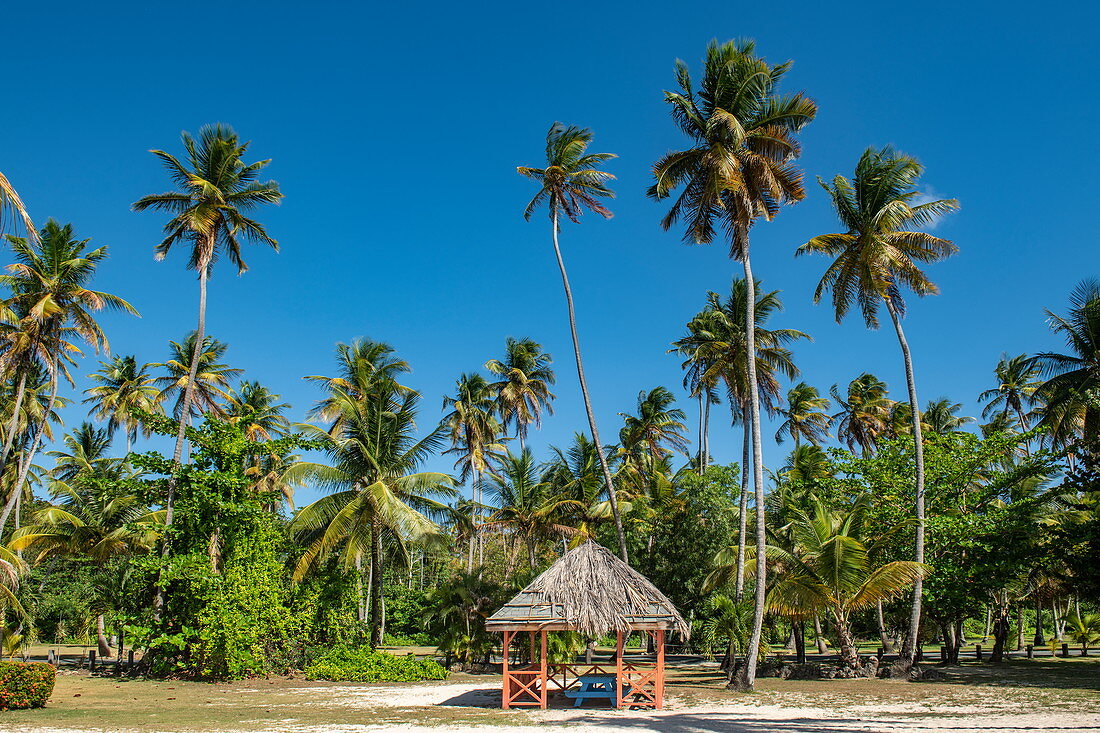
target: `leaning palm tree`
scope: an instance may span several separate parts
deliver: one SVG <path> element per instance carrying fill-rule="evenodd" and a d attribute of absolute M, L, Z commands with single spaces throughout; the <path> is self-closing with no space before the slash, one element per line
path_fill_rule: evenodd
<path fill-rule="evenodd" d="M 821 253 L 834 258 L 815 290 L 814 301 L 818 303 L 827 291 L 831 291 L 836 320 L 840 323 L 854 305 L 859 307 L 868 328 L 878 328 L 879 307 L 885 307 L 891 318 L 903 356 L 912 415 L 915 467 L 916 562 L 924 562 L 925 471 L 921 423 L 912 358 L 902 325 L 905 307 L 901 289 L 908 288 L 920 297 L 938 292 L 938 288 L 927 276 L 920 265 L 940 261 L 957 252 L 957 247 L 950 241 L 919 230 L 960 207 L 954 198 L 923 202 L 918 182 L 925 168 L 914 158 L 887 147 L 880 149 L 869 148 L 861 155 L 852 180 L 838 174 L 831 183 L 819 181 L 830 197 L 845 232 L 821 235 L 798 247 L 797 254 Z M 902 657 L 911 663 L 919 635 L 922 583 L 919 577 L 915 583 L 909 633 Z"/>
<path fill-rule="evenodd" d="M 711 243 L 721 228 L 730 233 L 730 256 L 742 263 L 749 292 L 746 314 L 747 349 L 746 376 L 751 431 L 753 435 L 753 476 L 758 508 L 764 507 L 764 487 L 754 333 L 755 282 L 750 259 L 749 230 L 756 221 L 774 219 L 783 204 L 803 199 L 802 173 L 793 165 L 800 151 L 796 133 L 816 115 L 816 104 L 800 93 L 789 95 L 779 93 L 779 84 L 791 63 L 771 65 L 757 55 L 753 41 L 711 43 L 707 50 L 700 90 L 695 90 L 686 64 L 677 61 L 676 73 L 679 91 L 664 93 L 675 123 L 691 139 L 692 147 L 667 154 L 654 165 L 655 181 L 648 194 L 657 200 L 668 198 L 676 189 L 682 189 L 661 224 L 667 229 L 680 218 L 686 219 L 685 240 L 692 244 Z M 765 558 L 761 551 L 752 636 L 740 686 L 750 689 L 754 682 L 759 642 L 763 624 L 765 595 Z M 763 509 L 757 513 L 757 543 L 762 549 L 766 542 Z"/>
<path fill-rule="evenodd" d="M 625 563 L 629 561 L 623 526 L 611 472 L 599 435 L 583 365 L 571 287 L 559 244 L 560 219 L 564 216 L 576 224 L 585 209 L 609 219 L 613 214 L 598 199 L 614 197 L 607 181 L 614 179 L 612 174 L 599 170 L 599 165 L 617 156 L 610 153 L 587 153 L 593 136 L 590 130 L 555 122 L 547 133 L 546 166 L 542 168 L 519 166 L 517 172 L 536 181 L 541 187 L 525 208 L 524 217 L 528 221 L 536 209 L 546 203 L 551 221 L 554 251 L 563 284 L 579 382 L 589 425 L 599 460 L 614 519 L 620 554 Z"/>
<path fill-rule="evenodd" d="M 84 391 L 87 396 L 82 403 L 92 405 L 90 412 L 99 420 L 106 420 L 108 431 L 112 434 L 121 427 L 125 432 L 127 453 L 143 426 L 139 415 L 143 413 L 154 414 L 161 412 L 159 392 L 149 371 L 150 365 L 138 363 L 134 355 L 117 356 L 111 361 L 101 362 L 100 370 L 91 374 L 90 378 L 96 385 Z M 144 430 L 145 436 L 149 435 L 148 430 Z"/>
<path fill-rule="evenodd" d="M 280 202 L 282 196 L 276 181 L 260 181 L 259 174 L 271 160 L 245 163 L 243 159 L 249 147 L 229 126 L 218 124 L 202 127 L 197 140 L 185 131 L 180 135 L 188 158 L 184 161 L 161 149 L 151 151 L 163 164 L 177 190 L 145 196 L 133 204 L 134 211 L 154 210 L 169 213 L 171 217 L 164 227 L 165 238 L 155 247 L 155 257 L 162 261 L 176 244 L 183 243 L 190 246 L 188 267 L 198 272 L 199 288 L 198 319 L 186 378 L 177 412 L 179 423 L 173 455 L 173 465 L 180 466 L 202 352 L 206 344 L 207 283 L 219 255 L 226 255 L 241 275 L 247 268 L 241 256 L 241 240 L 265 244 L 277 250 L 278 246 L 262 224 L 246 215 L 261 206 Z M 173 520 L 176 480 L 174 475 L 169 478 L 166 502 L 166 525 L 171 526 Z M 164 603 L 162 588 L 157 597 L 157 609 Z"/>
<path fill-rule="evenodd" d="M 0 354 L 0 370 L 18 372 L 18 390 L 11 419 L 16 421 L 29 370 L 41 369 L 49 375 L 51 396 L 42 420 L 34 428 L 34 436 L 24 454 L 13 492 L 0 518 L 0 532 L 6 521 L 12 504 L 19 495 L 34 457 L 41 445 L 56 401 L 60 376 L 73 383 L 68 368 L 73 356 L 82 353 L 73 342 L 79 339 L 97 351 L 109 351 L 107 339 L 93 313 L 106 309 L 138 314 L 127 301 L 112 294 L 88 288 L 99 266 L 107 256 L 107 246 L 87 250 L 88 240 L 76 239 L 71 225 L 62 225 L 50 219 L 40 233 L 37 240 L 8 236 L 15 260 L 7 269 L 9 274 L 0 276 L 0 284 L 8 287 L 12 293 L 3 303 L 3 310 L 10 316 Z M 10 423 L 4 449 L 0 456 L 0 474 L 4 471 L 17 430 L 15 423 Z"/>
<path fill-rule="evenodd" d="M 519 440 L 521 453 L 524 449 L 529 426 L 533 424 L 537 429 L 541 424 L 542 411 L 553 414 L 551 402 L 555 398 L 550 388 L 555 382 L 551 358 L 538 343 L 528 338 L 516 339 L 509 337 L 506 342 L 504 360 L 491 359 L 485 364 L 485 368 L 500 379 L 489 386 L 496 395 L 497 410 L 503 427 L 515 426 L 515 433 Z"/>
<path fill-rule="evenodd" d="M 1068 349 L 1067 353 L 1045 352 L 1036 355 L 1033 362 L 1045 379 L 1034 394 L 1043 404 L 1040 425 L 1046 428 L 1055 444 L 1072 447 L 1079 438 L 1096 435 L 1100 429 L 1100 300 L 1100 281 L 1088 279 L 1081 282 L 1071 293 L 1069 311 L 1064 317 L 1047 310 L 1051 330 L 1065 339 Z"/>
<path fill-rule="evenodd" d="M 829 408 L 830 402 L 827 398 L 820 396 L 816 388 L 804 382 L 799 382 L 787 392 L 786 407 L 781 407 L 777 412 L 784 419 L 776 433 L 776 442 L 781 444 L 785 436 L 790 436 L 793 440 L 797 451 L 803 437 L 816 446 L 827 438 L 831 419 L 825 411 Z"/>
<path fill-rule="evenodd" d="M 840 410 L 831 417 L 837 426 L 837 437 L 854 453 L 858 451 L 864 456 L 868 456 L 876 450 L 880 437 L 889 430 L 894 402 L 888 396 L 887 384 L 871 373 L 863 373 L 849 383 L 846 394 L 842 395 L 835 384 L 831 389 L 831 393 Z"/>

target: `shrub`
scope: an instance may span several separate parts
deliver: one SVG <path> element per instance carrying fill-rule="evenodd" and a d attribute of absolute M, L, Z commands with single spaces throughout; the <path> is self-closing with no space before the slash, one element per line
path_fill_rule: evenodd
<path fill-rule="evenodd" d="M 318 680 L 368 682 L 404 682 L 447 679 L 448 672 L 432 659 L 419 660 L 412 654 L 400 657 L 390 654 L 373 650 L 368 647 L 336 647 L 327 651 L 304 669 L 308 680 Z"/>
<path fill-rule="evenodd" d="M 0 710 L 35 708 L 40 708 L 45 706 L 51 695 L 54 687 L 56 671 L 53 666 L 45 663 L 0 662 Z"/>

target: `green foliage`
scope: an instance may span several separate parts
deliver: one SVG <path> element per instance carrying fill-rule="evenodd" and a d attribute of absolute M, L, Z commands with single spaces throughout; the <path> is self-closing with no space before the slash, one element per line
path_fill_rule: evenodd
<path fill-rule="evenodd" d="M 278 501 L 276 492 L 259 491 L 246 473 L 247 457 L 260 450 L 278 456 L 307 443 L 295 438 L 256 442 L 247 439 L 243 424 L 208 417 L 201 427 L 187 430 L 192 444 L 192 461 L 178 469 L 176 518 L 167 534 L 170 550 L 168 557 L 150 556 L 136 562 L 149 581 L 159 573 L 169 589 L 161 622 L 131 629 L 149 646 L 152 673 L 208 679 L 231 679 L 282 671 L 296 665 L 309 633 L 315 629 L 307 602 L 292 608 L 293 594 L 285 568 L 287 562 L 283 521 L 267 509 Z M 166 474 L 172 470 L 171 460 L 154 452 L 135 457 L 135 462 L 150 473 Z M 155 432 L 173 434 L 177 423 L 168 418 L 146 417 Z M 163 490 L 164 479 L 144 479 L 141 488 L 153 497 Z"/>
<path fill-rule="evenodd" d="M 366 682 L 412 682 L 426 680 L 442 680 L 447 678 L 448 672 L 432 659 L 418 659 L 412 654 L 398 656 L 373 650 L 366 646 L 354 647 L 339 646 L 329 650 L 305 668 L 307 680 L 318 680 Z"/>
<path fill-rule="evenodd" d="M 1087 655 L 1089 647 L 1100 644 L 1100 614 L 1092 613 L 1081 615 L 1075 613 L 1067 618 L 1067 632 L 1073 641 L 1081 645 L 1082 655 Z"/>
<path fill-rule="evenodd" d="M 197 639 L 193 649 L 192 671 L 202 678 L 237 679 L 269 672 L 280 672 L 294 666 L 289 656 L 294 654 L 288 632 L 288 613 L 283 564 L 275 551 L 277 536 L 271 521 L 263 517 L 256 517 L 256 529 L 247 533 L 249 541 L 236 547 L 222 574 L 208 577 L 201 587 L 198 612 L 195 619 Z"/>
<path fill-rule="evenodd" d="M 44 707 L 51 696 L 55 683 L 56 671 L 53 666 L 45 663 L 0 662 L 0 710 L 35 708 Z"/>
<path fill-rule="evenodd" d="M 736 465 L 724 466 L 715 465 L 707 468 L 704 476 L 686 472 L 676 477 L 679 501 L 653 513 L 641 531 L 632 532 L 630 538 L 635 543 L 631 550 L 637 569 L 669 597 L 685 617 L 707 615 L 708 594 L 703 587 L 711 566 L 699 558 L 711 558 L 737 538 L 737 506 L 736 497 L 739 492 L 739 472 Z M 631 515 L 644 509 L 644 500 L 634 503 Z"/>
<path fill-rule="evenodd" d="M 434 589 L 430 597 L 430 611 L 426 619 L 426 627 L 439 641 L 439 650 L 449 656 L 453 655 L 462 663 L 471 663 L 487 659 L 498 644 L 498 637 L 486 631 L 484 620 L 504 602 L 502 587 L 484 578 L 484 570 L 480 568 L 471 573 L 460 573 L 449 581 Z"/>
<path fill-rule="evenodd" d="M 409 588 L 402 583 L 385 586 L 386 634 L 406 639 L 411 643 L 422 643 L 427 640 L 424 627 L 424 620 L 431 607 L 431 591 Z"/>

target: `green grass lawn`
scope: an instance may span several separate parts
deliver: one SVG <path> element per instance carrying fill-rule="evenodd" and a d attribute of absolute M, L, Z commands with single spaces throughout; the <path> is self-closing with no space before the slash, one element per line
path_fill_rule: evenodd
<path fill-rule="evenodd" d="M 461 702 L 425 707 L 373 707 L 356 702 L 352 692 L 368 687 L 280 678 L 217 684 L 171 681 L 124 680 L 111 677 L 91 677 L 85 672 L 60 673 L 53 698 L 46 709 L 0 713 L 0 731 L 22 731 L 39 728 L 97 731 L 181 731 L 203 733 L 214 731 L 304 729 L 337 725 L 419 723 L 425 725 L 506 725 L 538 722 L 538 713 L 506 711 Z M 918 683 L 877 680 L 803 681 L 759 680 L 757 693 L 746 695 L 723 689 L 721 675 L 713 664 L 692 663 L 678 664 L 669 669 L 668 692 L 671 707 L 737 703 L 848 710 L 908 706 L 907 716 L 957 715 L 976 706 L 990 714 L 1032 711 L 1100 712 L 1100 659 L 1073 659 L 1019 660 L 996 666 L 972 663 L 945 669 L 944 679 Z M 500 676 L 454 674 L 448 682 L 427 684 L 471 684 L 490 690 L 499 689 Z"/>

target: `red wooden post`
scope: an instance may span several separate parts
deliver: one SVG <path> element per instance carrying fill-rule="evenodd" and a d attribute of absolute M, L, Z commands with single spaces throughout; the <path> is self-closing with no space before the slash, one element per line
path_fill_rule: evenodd
<path fill-rule="evenodd" d="M 548 701 L 548 681 L 547 677 L 548 665 L 548 655 L 547 651 L 548 641 L 547 636 L 548 632 L 545 629 L 541 631 L 541 652 L 540 667 L 541 689 L 541 708 L 546 709 Z"/>
<path fill-rule="evenodd" d="M 655 706 L 657 710 L 662 709 L 663 704 L 665 662 L 665 630 L 661 629 L 657 631 L 657 666 L 655 682 Z"/>
<path fill-rule="evenodd" d="M 622 707 L 624 703 L 623 696 L 623 687 L 624 683 L 623 676 L 623 632 L 617 629 L 616 636 L 616 681 L 615 685 L 616 689 L 615 704 L 616 708 Z"/>
<path fill-rule="evenodd" d="M 510 703 L 511 687 L 509 673 L 509 656 L 511 641 L 515 632 L 507 631 L 503 631 L 503 654 L 502 652 L 503 665 L 502 669 L 503 675 L 502 698 L 502 709 L 510 709 Z"/>

